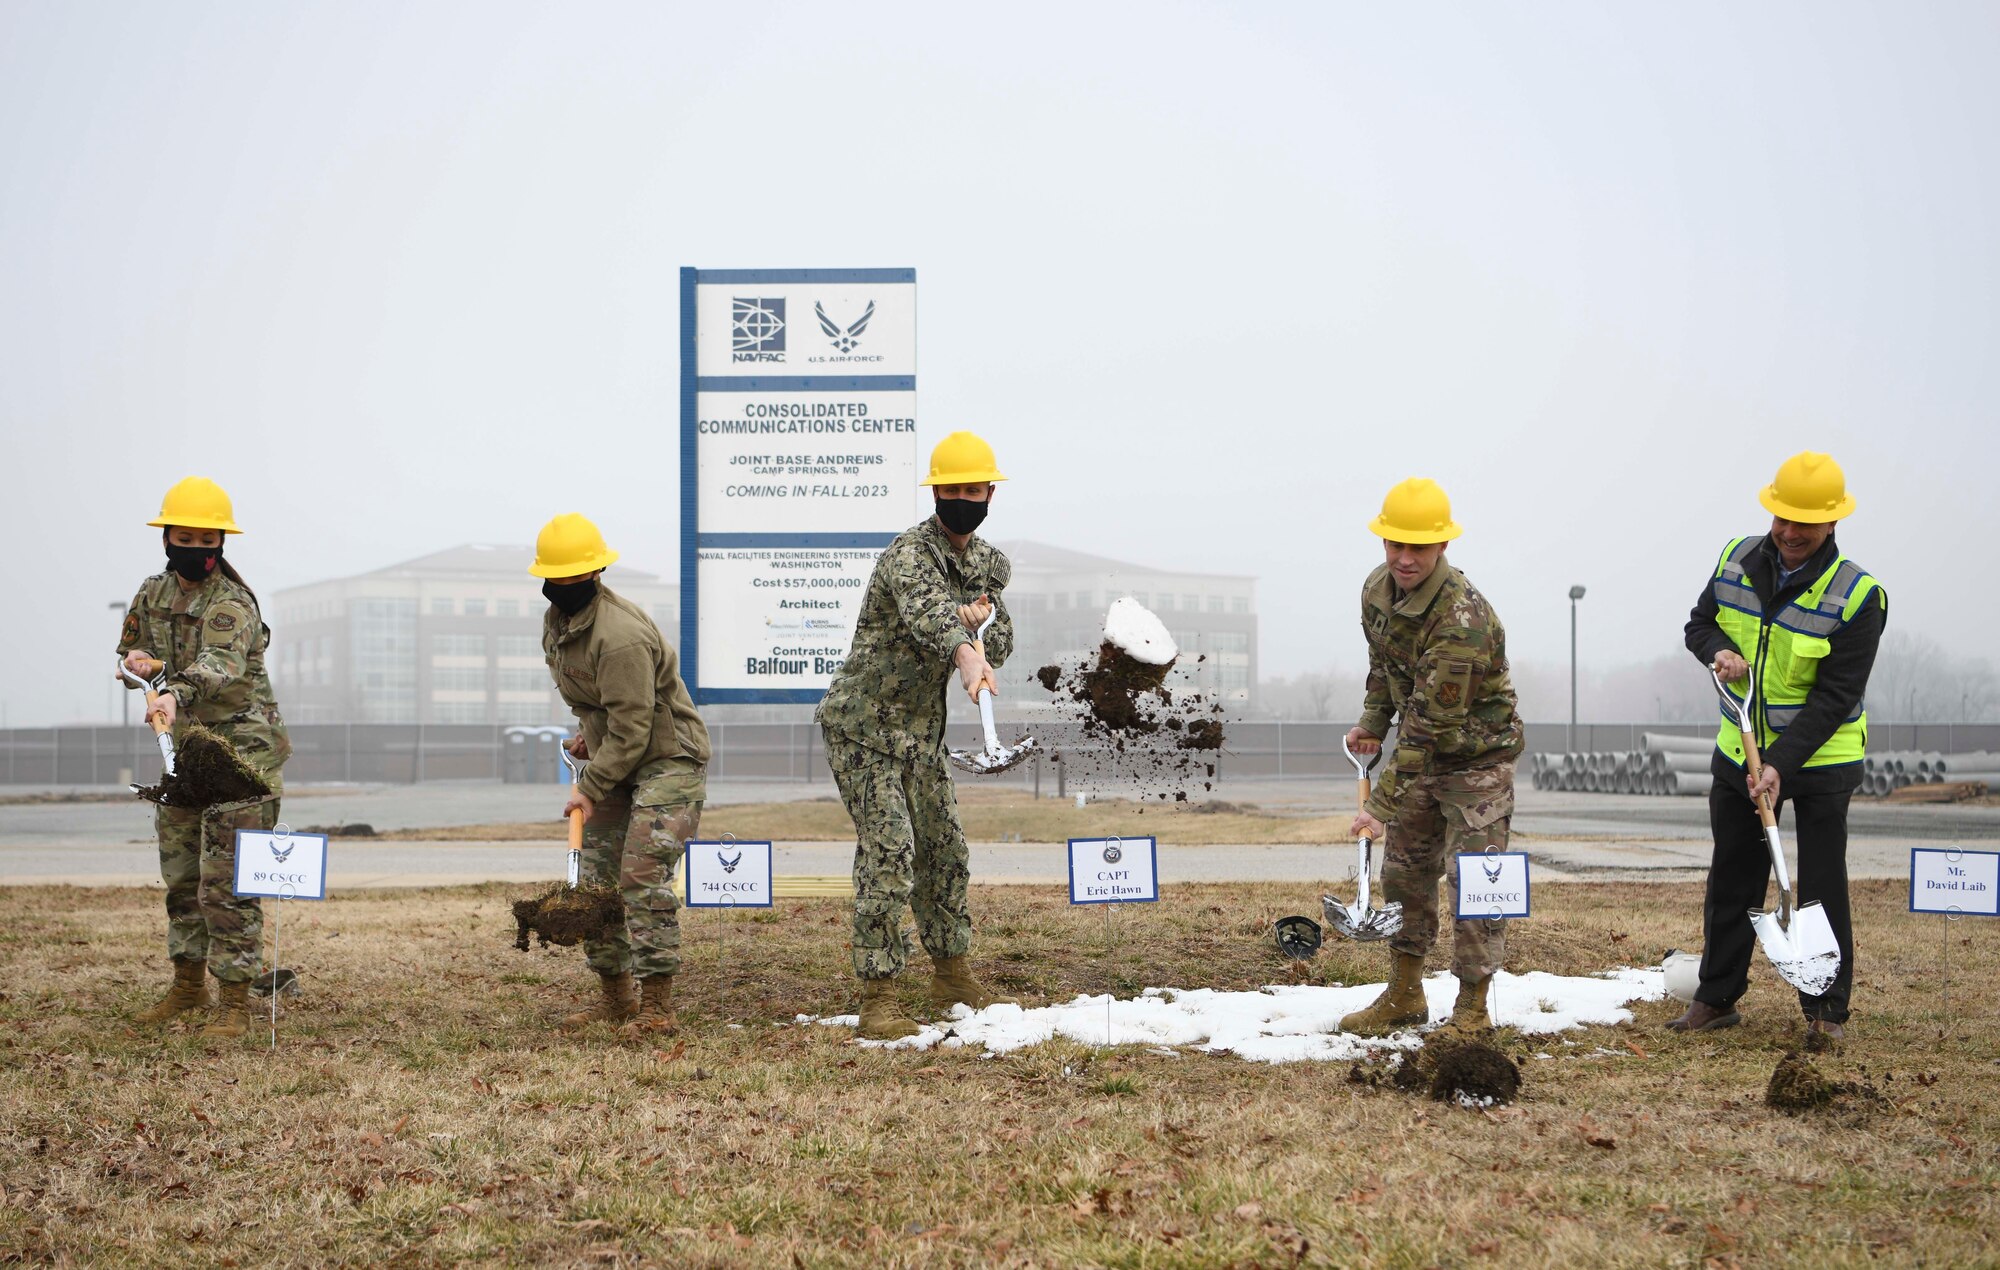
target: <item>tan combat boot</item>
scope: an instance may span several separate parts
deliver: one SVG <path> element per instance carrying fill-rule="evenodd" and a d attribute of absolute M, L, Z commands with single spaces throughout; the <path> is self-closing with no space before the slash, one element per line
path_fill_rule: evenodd
<path fill-rule="evenodd" d="M 226 1040 L 243 1037 L 249 1026 L 248 980 L 221 982 L 219 989 L 215 1016 L 200 1034 L 203 1039 Z"/>
<path fill-rule="evenodd" d="M 634 1038 L 649 1035 L 668 1035 L 677 1031 L 677 1022 L 671 1000 L 673 975 L 656 975 L 640 978 L 639 982 L 639 1001 L 636 1016 L 619 1028 L 620 1035 Z"/>
<path fill-rule="evenodd" d="M 1460 979 L 1457 995 L 1450 1019 L 1438 1030 L 1468 1040 L 1489 1038 L 1494 1030 L 1487 1003 L 1488 993 L 1491 981 L 1489 977 L 1475 980 Z"/>
<path fill-rule="evenodd" d="M 909 1017 L 897 1000 L 894 978 L 863 979 L 863 997 L 859 1018 L 859 1036 L 873 1040 L 895 1040 L 917 1035 L 921 1030 L 920 1026 Z"/>
<path fill-rule="evenodd" d="M 1393 954 L 1392 976 L 1383 993 L 1367 1007 L 1340 1020 L 1339 1031 L 1368 1036 L 1382 1036 L 1401 1029 L 1421 1025 L 1429 1021 L 1428 1009 L 1422 985 L 1423 956 L 1398 952 Z"/>
<path fill-rule="evenodd" d="M 566 1016 L 560 1024 L 565 1031 L 578 1031 L 595 1022 L 621 1023 L 634 1017 L 637 1011 L 634 999 L 632 975 L 628 972 L 609 974 L 599 972 L 600 1001 L 595 1005 Z"/>
<path fill-rule="evenodd" d="M 997 1004 L 1020 1005 L 1017 999 L 993 994 L 971 975 L 966 957 L 934 958 L 933 976 L 928 993 L 933 1004 L 941 1008 L 948 1008 L 954 1004 L 964 1004 L 976 1011 Z"/>
<path fill-rule="evenodd" d="M 209 1005 L 206 988 L 205 962 L 198 960 L 174 960 L 174 982 L 165 996 L 153 1006 L 135 1015 L 135 1021 L 149 1024 L 162 1023 L 180 1013 Z"/>

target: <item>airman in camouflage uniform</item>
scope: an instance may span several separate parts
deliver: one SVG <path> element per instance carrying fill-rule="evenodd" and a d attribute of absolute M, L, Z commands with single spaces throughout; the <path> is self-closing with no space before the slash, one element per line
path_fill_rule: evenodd
<path fill-rule="evenodd" d="M 865 989 L 860 1031 L 873 1039 L 893 1039 L 919 1030 L 893 997 L 892 982 L 907 964 L 902 912 L 912 910 L 921 944 L 933 960 L 932 1000 L 939 1005 L 1005 1003 L 973 979 L 965 963 L 972 936 L 968 901 L 969 859 L 945 755 L 946 698 L 956 669 L 969 695 L 993 686 L 992 667 L 1003 664 L 1013 649 L 1013 628 L 1002 594 L 1012 574 L 1007 556 L 974 534 L 997 479 L 990 448 L 969 433 L 955 433 L 939 445 L 926 483 L 936 488 L 938 513 L 894 539 L 876 563 L 863 598 L 850 651 L 818 709 L 832 771 L 856 830 L 852 964 Z M 981 646 L 972 633 L 990 613 L 994 619 Z"/>
<path fill-rule="evenodd" d="M 1458 853 L 1506 849 L 1513 805 L 1513 766 L 1524 745 L 1500 621 L 1484 597 L 1443 556 L 1445 538 L 1457 535 L 1442 491 L 1426 480 L 1397 487 L 1374 527 L 1386 539 L 1388 562 L 1372 571 L 1362 591 L 1362 625 L 1370 654 L 1363 713 L 1348 742 L 1358 752 L 1371 752 L 1399 718 L 1399 730 L 1389 769 L 1379 781 L 1354 829 L 1385 839 L 1382 890 L 1389 901 L 1402 903 L 1403 927 L 1390 941 L 1396 965 L 1390 986 L 1371 1007 L 1341 1020 L 1342 1031 L 1380 1034 L 1429 1020 L 1421 985 L 1422 963 L 1438 934 L 1440 876 L 1456 897 Z M 1504 963 L 1505 920 L 1480 918 L 1455 921 L 1452 966 L 1461 986 L 1450 1027 L 1471 1033 L 1491 1027 L 1485 1001 L 1491 977 Z"/>
<path fill-rule="evenodd" d="M 168 950 L 176 971 L 175 986 L 163 1000 L 137 1017 L 143 1022 L 159 1022 L 207 1003 L 202 966 L 220 982 L 223 1009 L 204 1034 L 226 1038 L 243 1034 L 248 984 L 258 974 L 261 957 L 261 903 L 234 895 L 235 831 L 273 828 L 278 819 L 283 765 L 292 750 L 263 659 L 271 637 L 253 593 L 222 557 L 222 533 L 236 533 L 226 495 L 211 482 L 191 477 L 173 487 L 161 512 L 171 561 L 179 553 L 183 563 L 145 580 L 128 608 L 117 650 L 131 664 L 143 659 L 164 662 L 166 680 L 162 700 L 171 711 L 177 736 L 196 721 L 229 742 L 272 792 L 267 797 L 197 810 L 157 805 L 155 815 L 168 920 Z M 198 537 L 199 530 L 210 530 L 211 552 L 178 541 Z M 185 566 L 199 581 L 174 570 Z"/>
<path fill-rule="evenodd" d="M 680 675 L 677 653 L 644 610 L 597 582 L 598 572 L 616 558 L 591 522 L 573 514 L 556 518 L 541 533 L 534 572 L 552 580 L 543 587 L 551 602 L 544 621 L 543 646 L 558 692 L 579 721 L 580 735 L 569 744 L 572 753 L 587 760 L 569 804 L 586 814 L 579 881 L 619 889 L 625 905 L 624 929 L 584 943 L 587 963 L 599 975 L 601 1002 L 566 1018 L 563 1025 L 574 1030 L 596 1021 L 623 1023 L 628 1034 L 665 1033 L 675 1030 L 670 988 L 680 966 L 679 900 L 672 881 L 687 842 L 697 832 L 705 795 L 705 767 L 710 748 L 707 730 Z"/>

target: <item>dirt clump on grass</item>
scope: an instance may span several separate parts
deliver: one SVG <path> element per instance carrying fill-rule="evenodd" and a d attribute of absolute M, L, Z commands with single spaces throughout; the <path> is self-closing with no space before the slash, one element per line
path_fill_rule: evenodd
<path fill-rule="evenodd" d="M 1468 1105 L 1484 1106 L 1511 1103 L 1519 1096 L 1521 1068 L 1502 1051 L 1485 1042 L 1434 1031 L 1417 1051 L 1404 1054 L 1392 1078 L 1396 1087 L 1407 1092 L 1423 1092 L 1436 1101 L 1460 1101 Z"/>
<path fill-rule="evenodd" d="M 594 885 L 585 885 L 572 888 L 563 883 L 555 883 L 538 895 L 515 901 L 510 906 L 518 928 L 514 946 L 521 951 L 529 951 L 531 935 L 538 938 L 542 946 L 554 945 L 571 947 L 585 940 L 601 937 L 623 923 L 625 916 L 622 897 L 616 889 Z"/>
<path fill-rule="evenodd" d="M 1826 1075 L 1810 1056 L 1813 1034 L 1809 1034 L 1805 1050 L 1789 1050 L 1781 1057 L 1768 1082 L 1764 1100 L 1768 1107 L 1791 1114 L 1802 1114 L 1807 1112 L 1857 1110 L 1882 1101 L 1883 1097 L 1862 1071 L 1860 1080 L 1836 1080 Z"/>
<path fill-rule="evenodd" d="M 193 810 L 263 798 L 271 793 L 269 785 L 248 765 L 228 741 L 198 723 L 189 725 L 175 741 L 175 772 L 154 785 L 134 789 L 139 798 L 164 806 Z"/>

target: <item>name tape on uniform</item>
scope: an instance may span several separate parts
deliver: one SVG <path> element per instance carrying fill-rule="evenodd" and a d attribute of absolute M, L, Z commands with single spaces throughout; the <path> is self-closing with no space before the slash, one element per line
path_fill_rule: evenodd
<path fill-rule="evenodd" d="M 769 841 L 740 841 L 729 839 L 720 841 L 690 841 L 685 844 L 686 905 L 692 907 L 740 908 L 745 907 L 773 907 L 773 844 Z"/>
<path fill-rule="evenodd" d="M 1530 884 L 1528 855 L 1524 852 L 1500 852 L 1496 853 L 1461 853 L 1456 856 L 1458 879 L 1455 913 L 1457 919 L 1525 917 L 1530 916 Z"/>
<path fill-rule="evenodd" d="M 1910 912 L 2000 916 L 2000 853 L 1918 848 L 1911 850 Z"/>
<path fill-rule="evenodd" d="M 235 895 L 304 900 L 324 900 L 329 838 L 323 834 L 238 829 L 235 833 L 235 870 L 233 885 Z"/>
<path fill-rule="evenodd" d="M 1153 837 L 1072 839 L 1068 843 L 1071 904 L 1154 902 L 1158 901 L 1157 842 Z"/>

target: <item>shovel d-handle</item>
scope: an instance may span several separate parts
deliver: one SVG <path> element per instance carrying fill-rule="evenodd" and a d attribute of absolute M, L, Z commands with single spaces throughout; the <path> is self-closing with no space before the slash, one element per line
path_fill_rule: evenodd
<path fill-rule="evenodd" d="M 144 691 L 146 702 L 145 718 L 156 736 L 165 735 L 171 729 L 162 712 L 158 710 L 157 704 L 162 693 L 165 663 L 156 659 L 141 659 L 135 663 L 129 663 L 122 655 L 118 659 L 117 676 L 126 680 Z"/>
<path fill-rule="evenodd" d="M 1763 769 L 1754 718 L 1755 677 L 1747 678 L 1744 698 L 1739 702 L 1730 694 L 1718 668 L 1712 663 L 1709 668 L 1713 682 L 1726 713 L 1737 722 L 1745 754 L 1745 770 L 1753 786 L 1759 782 Z M 1781 927 L 1789 929 L 1795 902 L 1775 815 L 1767 793 L 1759 792 L 1755 800 L 1756 809 L 1766 839 L 1780 894 L 1779 922 Z"/>

